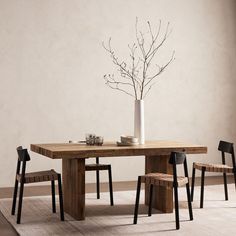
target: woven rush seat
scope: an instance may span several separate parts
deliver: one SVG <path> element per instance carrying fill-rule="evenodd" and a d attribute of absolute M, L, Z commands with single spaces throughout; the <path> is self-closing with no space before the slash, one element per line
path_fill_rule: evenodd
<path fill-rule="evenodd" d="M 108 170 L 110 166 L 109 164 L 86 164 L 85 166 L 85 170 L 88 171 L 103 170 Z"/>
<path fill-rule="evenodd" d="M 53 169 L 51 170 L 35 172 L 26 173 L 25 176 L 25 183 L 31 183 L 42 182 L 47 181 L 58 180 L 58 173 L 54 170 Z M 16 178 L 20 183 L 21 179 L 21 174 L 17 174 Z"/>
<path fill-rule="evenodd" d="M 195 168 L 199 170 L 203 170 L 201 169 L 205 168 L 205 171 L 212 172 L 229 173 L 233 173 L 233 167 L 227 166 L 229 165 L 219 164 L 215 164 L 199 163 L 193 163 L 193 168 Z"/>
<path fill-rule="evenodd" d="M 141 176 L 141 182 L 145 183 L 146 184 L 150 184 L 167 187 L 173 187 L 173 181 L 174 183 L 173 175 L 166 174 L 162 173 L 151 173 Z M 178 176 L 177 178 L 178 186 L 182 186 L 187 184 L 188 182 L 188 178 L 186 177 Z"/>

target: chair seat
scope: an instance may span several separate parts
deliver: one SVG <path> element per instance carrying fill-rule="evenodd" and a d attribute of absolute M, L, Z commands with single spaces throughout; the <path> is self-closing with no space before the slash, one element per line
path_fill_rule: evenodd
<path fill-rule="evenodd" d="M 141 182 L 148 184 L 150 184 L 167 187 L 173 187 L 173 181 L 174 183 L 173 175 L 161 173 L 151 173 L 141 176 Z M 177 178 L 178 186 L 182 186 L 187 184 L 188 183 L 188 179 L 189 178 L 180 176 L 178 177 Z"/>
<path fill-rule="evenodd" d="M 193 168 L 195 168 L 199 170 L 202 170 L 203 168 L 204 167 L 206 171 L 210 172 L 214 172 L 229 173 L 233 173 L 233 167 L 228 166 L 228 165 L 219 164 L 215 164 L 199 163 L 193 163 Z"/>
<path fill-rule="evenodd" d="M 86 164 L 85 166 L 85 170 L 88 171 L 105 170 L 108 170 L 109 169 L 111 165 L 107 164 Z"/>
<path fill-rule="evenodd" d="M 54 170 L 53 169 L 51 170 L 35 172 L 26 173 L 25 176 L 25 183 L 32 183 L 48 181 L 54 180 L 58 180 L 58 173 Z M 16 178 L 20 183 L 21 179 L 21 174 L 17 174 Z"/>

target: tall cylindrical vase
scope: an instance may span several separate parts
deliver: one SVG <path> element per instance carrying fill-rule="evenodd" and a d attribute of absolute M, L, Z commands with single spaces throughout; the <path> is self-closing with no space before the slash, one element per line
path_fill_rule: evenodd
<path fill-rule="evenodd" d="M 145 139 L 144 122 L 144 101 L 142 100 L 135 100 L 135 104 L 134 119 L 134 136 L 138 138 L 138 140 L 139 144 L 143 144 L 145 143 Z"/>

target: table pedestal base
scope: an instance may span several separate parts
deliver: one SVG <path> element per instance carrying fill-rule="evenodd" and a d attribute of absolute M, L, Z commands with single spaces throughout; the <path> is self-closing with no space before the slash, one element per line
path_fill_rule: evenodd
<path fill-rule="evenodd" d="M 79 159 L 68 159 L 64 158 L 63 160 L 62 158 L 62 171 L 63 185 L 64 209 L 66 213 L 67 213 L 77 220 L 84 220 L 85 218 L 85 159 L 83 158 Z"/>

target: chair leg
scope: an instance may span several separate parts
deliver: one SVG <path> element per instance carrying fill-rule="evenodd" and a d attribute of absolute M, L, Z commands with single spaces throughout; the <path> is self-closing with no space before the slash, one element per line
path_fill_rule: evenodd
<path fill-rule="evenodd" d="M 15 215 L 16 202 L 17 198 L 18 186 L 18 180 L 15 180 L 15 183 L 13 196 L 12 209 L 11 214 L 14 215 Z"/>
<path fill-rule="evenodd" d="M 152 214 L 152 206 L 153 192 L 153 184 L 150 184 L 149 199 L 149 205 L 148 216 L 151 216 Z"/>
<path fill-rule="evenodd" d="M 179 220 L 179 210 L 178 195 L 178 187 L 176 186 L 174 186 L 174 191 L 175 205 L 175 211 L 176 225 L 176 226 L 177 231 L 180 227 Z"/>
<path fill-rule="evenodd" d="M 190 190 L 189 183 L 187 183 L 186 186 L 187 198 L 188 202 L 189 214 L 190 220 L 193 220 L 192 203 L 191 202 Z"/>
<path fill-rule="evenodd" d="M 228 199 L 228 195 L 227 182 L 227 178 L 226 173 L 223 173 L 224 184 L 225 198 L 226 202 Z"/>
<path fill-rule="evenodd" d="M 58 189 L 59 197 L 60 211 L 60 215 L 61 221 L 64 221 L 64 214 L 63 199 L 62 187 L 61 180 L 61 176 L 62 175 L 58 174 Z"/>
<path fill-rule="evenodd" d="M 134 217 L 133 224 L 137 224 L 138 213 L 139 203 L 140 196 L 141 180 L 141 176 L 139 176 L 138 179 L 137 185 L 136 200 L 135 204 Z"/>
<path fill-rule="evenodd" d="M 96 185 L 97 195 L 97 199 L 100 199 L 100 174 L 98 169 L 96 172 Z"/>
<path fill-rule="evenodd" d="M 236 188 L 236 170 L 234 170 L 234 176 L 235 186 L 235 190 Z"/>
<path fill-rule="evenodd" d="M 109 184 L 110 198 L 110 205 L 113 206 L 114 205 L 113 194 L 113 189 L 112 178 L 112 174 L 111 165 L 109 165 L 108 173 L 109 177 Z"/>
<path fill-rule="evenodd" d="M 195 169 L 193 166 L 192 173 L 192 177 L 191 190 L 191 201 L 193 201 L 194 193 L 195 178 Z"/>
<path fill-rule="evenodd" d="M 204 185 L 205 173 L 205 169 L 203 166 L 201 176 L 201 189 L 200 204 L 200 208 L 203 208 L 204 194 Z"/>
<path fill-rule="evenodd" d="M 52 212 L 55 213 L 56 213 L 56 209 L 55 194 L 55 182 L 53 179 L 51 182 L 51 187 L 52 201 Z"/>
<path fill-rule="evenodd" d="M 24 182 L 21 182 L 20 187 L 19 201 L 18 205 L 17 220 L 17 224 L 20 224 L 21 218 L 22 205 L 23 197 L 24 186 Z"/>
<path fill-rule="evenodd" d="M 96 187 L 97 195 L 97 199 L 100 199 L 100 174 L 99 170 L 96 170 Z M 96 164 L 99 164 L 99 157 L 96 157 Z"/>

